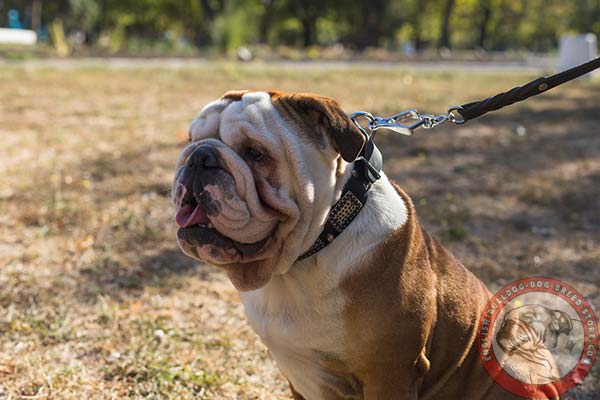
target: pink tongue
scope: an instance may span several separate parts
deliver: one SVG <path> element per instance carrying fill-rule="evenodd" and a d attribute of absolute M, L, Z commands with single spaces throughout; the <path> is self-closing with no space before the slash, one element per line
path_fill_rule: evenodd
<path fill-rule="evenodd" d="M 176 223 L 181 227 L 187 227 L 199 224 L 206 224 L 210 222 L 208 218 L 202 211 L 198 205 L 194 208 L 190 205 L 185 205 L 178 210 L 176 217 Z"/>

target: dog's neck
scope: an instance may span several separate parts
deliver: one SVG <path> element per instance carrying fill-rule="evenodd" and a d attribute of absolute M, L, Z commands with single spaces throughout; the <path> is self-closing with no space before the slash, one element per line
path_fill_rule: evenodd
<path fill-rule="evenodd" d="M 381 178 L 372 185 L 369 191 L 369 197 L 364 207 L 351 224 L 327 247 L 315 255 L 313 262 L 318 265 L 321 270 L 335 270 L 338 279 L 342 279 L 356 268 L 364 264 L 371 257 L 377 246 L 384 242 L 385 238 L 405 223 L 407 219 L 407 209 L 406 205 L 384 173 L 382 171 Z"/>
<path fill-rule="evenodd" d="M 296 262 L 287 273 L 273 276 L 270 282 L 264 287 L 258 290 L 241 294 L 247 310 L 249 305 L 256 312 L 270 313 L 291 312 L 296 308 L 310 307 L 335 290 L 341 281 L 363 265 L 368 265 L 368 260 L 384 240 L 394 231 L 402 226 L 407 221 L 407 206 L 383 172 L 381 178 L 373 184 L 369 191 L 369 198 L 362 210 L 354 220 L 333 242 L 316 254 L 304 260 Z"/>

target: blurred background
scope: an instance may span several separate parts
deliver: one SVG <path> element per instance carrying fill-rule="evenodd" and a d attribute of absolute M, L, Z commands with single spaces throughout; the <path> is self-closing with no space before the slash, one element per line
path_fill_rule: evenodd
<path fill-rule="evenodd" d="M 453 58 L 522 57 L 525 52 L 546 53 L 556 51 L 560 35 L 578 33 L 600 33 L 600 2 L 596 0 L 576 0 L 567 2 L 556 0 L 396 0 L 390 1 L 376 0 L 366 1 L 306 0 L 301 2 L 285 0 L 0 0 L 0 27 L 29 29 L 36 33 L 38 42 L 54 48 L 59 55 L 195 56 L 234 55 L 246 60 L 254 57 L 298 59 L 367 57 L 371 59 L 399 59 L 415 57 L 436 58 Z"/>
<path fill-rule="evenodd" d="M 441 113 L 453 105 L 478 100 L 595 57 L 600 29 L 600 0 L 427 0 L 423 1 L 149 0 L 0 0 L 0 399 L 291 399 L 287 384 L 246 322 L 238 294 L 221 271 L 185 257 L 176 245 L 174 214 L 170 193 L 175 158 L 187 142 L 188 124 L 204 105 L 232 89 L 311 91 L 338 99 L 348 113 L 362 109 L 384 117 L 414 107 L 425 113 Z M 433 130 L 419 130 L 411 137 L 379 134 L 376 141 L 384 154 L 384 170 L 412 196 L 421 223 L 494 291 L 519 278 L 541 275 L 563 280 L 581 292 L 598 312 L 600 297 L 600 79 L 596 73 L 460 126 L 442 125 Z M 597 363 L 583 383 L 565 396 L 566 400 L 599 400 L 600 368 Z"/>

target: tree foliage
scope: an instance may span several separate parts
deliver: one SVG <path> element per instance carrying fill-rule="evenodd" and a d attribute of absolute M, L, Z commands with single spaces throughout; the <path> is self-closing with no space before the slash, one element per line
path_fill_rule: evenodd
<path fill-rule="evenodd" d="M 536 51 L 546 51 L 555 47 L 562 33 L 600 33 L 600 0 L 419 0 L 302 0 L 12 0 L 0 0 L 0 25 L 6 25 L 8 9 L 20 10 L 25 26 L 34 1 L 43 1 L 42 23 L 47 26 L 57 19 L 61 20 L 67 32 L 74 31 L 85 32 L 87 42 L 94 43 L 107 35 L 116 47 L 133 38 L 150 41 L 179 40 L 197 47 L 213 47 L 226 51 L 241 45 L 254 44 L 304 46 L 342 44 L 351 48 L 386 47 L 394 50 L 409 42 L 418 49 L 431 48 L 475 49 L 480 48 L 488 50 L 525 49 Z"/>

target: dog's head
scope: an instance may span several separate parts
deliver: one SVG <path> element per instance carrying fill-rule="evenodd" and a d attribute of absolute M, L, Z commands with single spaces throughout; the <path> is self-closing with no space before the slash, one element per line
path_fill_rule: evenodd
<path fill-rule="evenodd" d="M 189 256 L 224 268 L 237 288 L 241 290 L 253 290 L 266 284 L 274 273 L 285 273 L 300 254 L 309 248 L 318 235 L 335 198 L 336 190 L 349 162 L 354 160 L 364 145 L 364 137 L 335 101 L 329 98 L 307 93 L 257 92 L 227 92 L 222 98 L 206 106 L 191 124 L 189 144 L 178 157 L 173 188 L 173 199 L 177 208 L 178 240 L 181 248 Z"/>
<path fill-rule="evenodd" d="M 556 347 L 558 342 L 558 337 L 562 334 L 568 335 L 574 327 L 571 319 L 568 314 L 563 311 L 550 309 L 544 306 L 536 304 L 529 304 L 514 309 L 508 312 L 505 316 L 502 324 L 497 334 L 497 339 L 500 346 L 505 352 L 510 353 L 516 351 L 536 351 L 543 346 L 547 348 L 552 349 Z"/>

